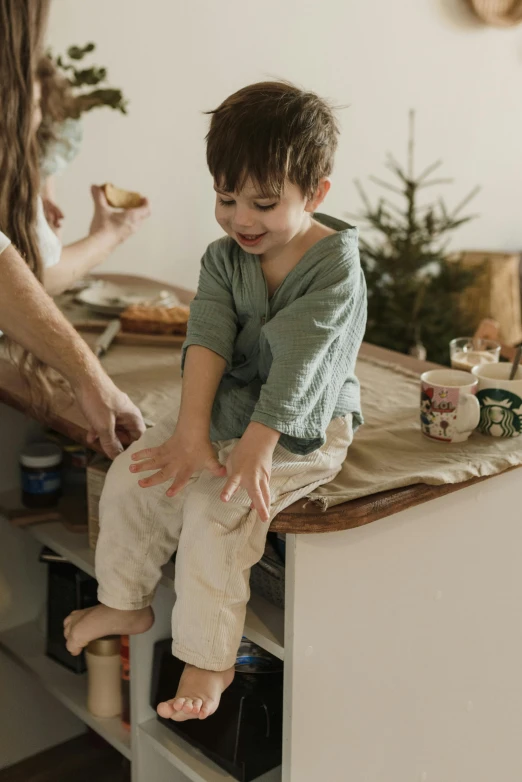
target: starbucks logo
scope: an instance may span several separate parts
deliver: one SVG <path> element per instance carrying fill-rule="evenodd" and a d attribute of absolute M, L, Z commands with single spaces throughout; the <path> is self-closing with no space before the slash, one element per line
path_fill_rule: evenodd
<path fill-rule="evenodd" d="M 486 389 L 478 392 L 477 397 L 481 407 L 479 430 L 484 434 L 499 437 L 515 437 L 522 433 L 522 399 L 516 395 L 503 389 Z"/>

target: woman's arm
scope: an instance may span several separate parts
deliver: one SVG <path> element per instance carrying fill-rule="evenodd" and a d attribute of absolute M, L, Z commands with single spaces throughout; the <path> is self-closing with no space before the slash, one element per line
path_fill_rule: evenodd
<path fill-rule="evenodd" d="M 44 287 L 53 296 L 58 295 L 105 260 L 115 248 L 137 231 L 144 219 L 150 215 L 150 208 L 146 198 L 140 207 L 126 210 L 116 210 L 109 206 L 102 188 L 94 185 L 91 190 L 94 202 L 95 211 L 88 236 L 63 248 L 59 263 L 44 269 L 43 278 Z"/>
<path fill-rule="evenodd" d="M 41 187 L 41 195 L 43 200 L 47 199 L 53 202 L 56 200 L 56 180 L 54 175 L 50 175 L 45 178 L 42 182 Z"/>
<path fill-rule="evenodd" d="M 61 231 L 64 215 L 56 203 L 56 194 L 55 176 L 52 175 L 43 180 L 41 188 L 41 194 L 44 213 L 46 219 L 49 225 L 56 235 L 61 239 Z"/>
<path fill-rule="evenodd" d="M 12 246 L 7 246 L 0 255 L 0 327 L 9 337 L 63 375 L 69 382 L 82 411 L 90 426 L 89 438 L 92 443 L 98 438 L 105 453 L 113 459 L 122 449 L 121 442 L 127 443 L 138 438 L 145 429 L 140 412 L 125 394 L 121 392 L 104 372 L 100 364 L 86 344 L 62 314 L 29 269 L 25 262 Z"/>
<path fill-rule="evenodd" d="M 63 247 L 59 263 L 43 269 L 43 283 L 46 291 L 52 296 L 56 296 L 70 288 L 75 281 L 86 275 L 94 268 L 104 261 L 121 242 L 116 232 L 109 229 L 102 229 L 78 241 Z"/>
<path fill-rule="evenodd" d="M 84 374 L 98 363 L 92 353 L 41 286 L 19 254 L 12 246 L 8 246 L 0 256 L 0 328 L 14 341 L 56 370 L 69 380 Z"/>

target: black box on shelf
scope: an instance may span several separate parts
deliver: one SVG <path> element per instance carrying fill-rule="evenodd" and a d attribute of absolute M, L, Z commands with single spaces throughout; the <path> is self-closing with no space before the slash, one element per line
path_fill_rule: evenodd
<path fill-rule="evenodd" d="M 274 533 L 269 533 L 266 541 L 264 554 L 261 560 L 252 567 L 250 577 L 250 587 L 251 591 L 261 596 L 274 605 L 281 608 L 285 608 L 285 564 L 281 552 L 281 542 Z"/>
<path fill-rule="evenodd" d="M 66 649 L 63 624 L 65 618 L 74 610 L 88 608 L 97 604 L 97 581 L 72 564 L 66 561 L 48 561 L 48 585 L 46 655 L 77 673 L 83 673 L 86 669 L 85 656 L 83 652 L 78 656 L 71 655 Z"/>
<path fill-rule="evenodd" d="M 246 673 L 236 672 L 234 681 L 223 694 L 218 711 L 204 720 L 193 719 L 182 722 L 177 722 L 157 716 L 158 720 L 196 747 L 240 782 L 249 782 L 282 763 L 282 752 L 283 670 L 272 672 Z M 151 705 L 155 710 L 159 702 L 175 697 L 184 664 L 172 655 L 170 638 L 155 643 L 154 649 L 151 691 Z"/>

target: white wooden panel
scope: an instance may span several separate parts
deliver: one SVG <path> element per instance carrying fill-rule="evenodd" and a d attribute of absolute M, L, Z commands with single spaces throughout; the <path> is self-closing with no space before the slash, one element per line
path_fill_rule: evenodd
<path fill-rule="evenodd" d="M 294 601 L 287 605 L 287 705 L 283 782 L 429 782 L 485 782 L 522 779 L 520 736 L 522 732 L 522 625 L 520 621 L 522 528 L 520 475 L 514 471 L 358 529 L 334 534 L 297 537 L 288 550 L 289 565 L 295 573 Z M 288 666 L 290 637 L 294 664 Z"/>

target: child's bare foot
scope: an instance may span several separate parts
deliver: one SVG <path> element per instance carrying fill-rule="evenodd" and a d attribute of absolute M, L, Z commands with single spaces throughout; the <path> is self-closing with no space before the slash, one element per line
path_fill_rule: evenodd
<path fill-rule="evenodd" d="M 184 721 L 188 719 L 204 719 L 214 713 L 218 708 L 221 696 L 225 689 L 232 683 L 234 676 L 234 668 L 219 672 L 201 669 L 191 665 L 186 664 L 178 686 L 176 697 L 168 701 L 160 703 L 157 708 L 157 712 L 161 717 L 178 721 Z"/>
<path fill-rule="evenodd" d="M 73 611 L 64 621 L 64 634 L 68 651 L 73 655 L 79 655 L 84 647 L 91 641 L 109 635 L 131 635 L 146 632 L 152 625 L 154 621 L 154 615 L 151 607 L 147 607 L 137 610 L 121 610 L 110 608 L 101 603 L 96 606 L 86 609 Z"/>

